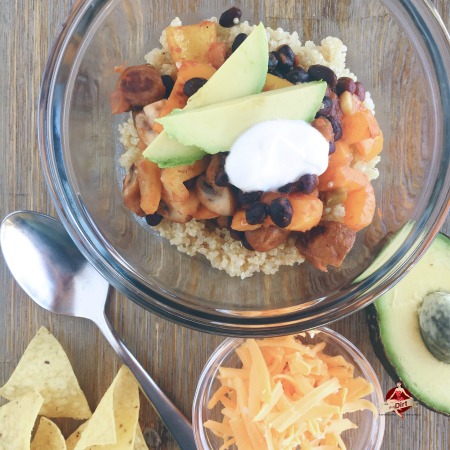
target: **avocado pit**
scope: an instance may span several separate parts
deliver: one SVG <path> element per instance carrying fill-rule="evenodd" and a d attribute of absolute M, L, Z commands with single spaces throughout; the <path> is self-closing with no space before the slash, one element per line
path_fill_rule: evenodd
<path fill-rule="evenodd" d="M 421 334 L 424 342 L 429 351 L 440 361 L 450 364 L 450 292 L 435 291 L 425 296 L 419 312 L 419 322 Z"/>

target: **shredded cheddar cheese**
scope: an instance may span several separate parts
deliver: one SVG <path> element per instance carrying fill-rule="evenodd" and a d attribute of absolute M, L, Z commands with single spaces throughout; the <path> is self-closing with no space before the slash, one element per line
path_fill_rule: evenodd
<path fill-rule="evenodd" d="M 222 384 L 208 402 L 208 408 L 221 407 L 222 422 L 208 420 L 203 425 L 224 441 L 221 450 L 225 450 L 234 445 L 241 450 L 346 450 L 345 445 L 340 435 L 347 430 L 358 427 L 343 414 L 361 410 L 370 410 L 377 417 L 377 409 L 369 400 L 361 398 L 373 392 L 373 386 L 361 377 L 354 377 L 354 367 L 341 356 L 330 356 L 323 353 L 325 342 L 313 345 L 305 345 L 295 336 L 260 339 L 247 339 L 236 351 L 242 364 L 241 368 L 219 367 L 218 379 Z"/>

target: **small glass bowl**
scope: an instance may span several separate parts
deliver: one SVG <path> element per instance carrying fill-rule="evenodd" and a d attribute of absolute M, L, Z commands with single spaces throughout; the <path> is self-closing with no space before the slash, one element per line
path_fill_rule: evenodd
<path fill-rule="evenodd" d="M 243 338 L 227 338 L 214 352 L 207 362 L 200 376 L 194 399 L 192 413 L 193 426 L 196 443 L 199 450 L 215 450 L 220 448 L 224 442 L 202 425 L 209 419 L 221 421 L 220 405 L 210 410 L 207 406 L 209 400 L 220 385 L 220 382 L 216 379 L 219 366 L 232 367 L 238 367 L 240 362 L 235 350 L 245 342 Z M 384 399 L 380 384 L 373 368 L 361 352 L 353 344 L 340 334 L 326 327 L 322 327 L 308 332 L 302 342 L 310 344 L 317 344 L 324 341 L 326 345 L 324 353 L 331 356 L 341 355 L 349 362 L 354 365 L 354 376 L 362 377 L 372 384 L 374 389 L 370 396 L 365 397 L 377 407 L 383 403 Z M 341 436 L 350 450 L 377 450 L 381 448 L 385 427 L 385 419 L 382 414 L 375 419 L 371 411 L 366 410 L 345 415 L 357 425 L 357 429 L 345 431 Z"/>

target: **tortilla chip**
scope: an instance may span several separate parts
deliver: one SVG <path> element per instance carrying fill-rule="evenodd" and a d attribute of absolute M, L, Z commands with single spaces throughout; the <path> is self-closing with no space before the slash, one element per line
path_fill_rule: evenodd
<path fill-rule="evenodd" d="M 0 407 L 0 450 L 30 450 L 30 445 L 31 433 L 40 409 L 44 400 L 41 395 L 36 392 L 29 392 L 23 396 L 12 401 Z"/>
<path fill-rule="evenodd" d="M 66 445 L 65 440 L 60 430 L 56 424 L 50 420 L 42 416 L 40 420 L 39 426 L 33 439 L 30 450 L 66 450 Z"/>
<path fill-rule="evenodd" d="M 139 389 L 137 381 L 126 366 L 122 366 L 109 388 L 101 400 L 84 430 L 82 431 L 79 439 L 74 448 L 76 450 L 87 450 L 94 446 L 102 445 L 102 450 L 132 450 L 133 448 L 139 412 Z"/>
<path fill-rule="evenodd" d="M 66 446 L 67 450 L 73 450 L 80 439 L 83 431 L 86 427 L 88 423 L 88 421 L 82 424 L 76 431 L 72 433 L 66 441 Z M 133 450 L 149 450 L 139 424 L 137 422 Z"/>
<path fill-rule="evenodd" d="M 149 450 L 147 445 L 140 427 L 137 423 L 135 438 L 133 450 Z"/>
<path fill-rule="evenodd" d="M 87 421 L 80 425 L 78 429 L 73 432 L 67 439 L 66 442 L 66 446 L 67 450 L 74 450 L 74 449 L 76 445 L 79 441 L 82 433 L 87 426 L 89 422 L 90 421 Z"/>
<path fill-rule="evenodd" d="M 79 385 L 67 356 L 59 343 L 55 338 L 45 327 L 41 327 L 36 335 L 29 344 L 11 377 L 0 390 L 0 395 L 9 400 L 13 400 L 32 391 L 37 391 L 45 398 L 39 414 L 52 418 L 63 417 L 68 417 L 76 419 L 88 419 L 92 414 L 84 394 Z"/>

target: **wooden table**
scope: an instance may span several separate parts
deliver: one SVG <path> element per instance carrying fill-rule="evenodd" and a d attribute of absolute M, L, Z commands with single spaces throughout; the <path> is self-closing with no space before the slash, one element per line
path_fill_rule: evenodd
<path fill-rule="evenodd" d="M 0 220 L 9 212 L 20 209 L 29 209 L 55 215 L 44 181 L 39 158 L 36 131 L 36 114 L 38 94 L 44 66 L 50 46 L 57 34 L 60 26 L 70 9 L 73 0 L 1 0 L 0 5 L 0 49 L 1 61 L 0 96 L 2 104 L 0 111 Z M 119 367 L 120 361 L 94 325 L 84 320 L 61 317 L 48 313 L 35 305 L 17 285 L 6 267 L 4 260 L 0 257 L 0 384 L 4 383 L 10 375 L 28 343 L 40 326 L 45 325 L 56 335 L 68 353 L 80 382 L 91 404 L 96 405 Z M 116 292 L 112 296 L 111 316 L 114 325 L 127 344 L 155 380 L 189 418 L 194 390 L 202 367 L 212 350 L 222 341 L 223 337 L 208 335 L 178 326 L 150 314 Z M 449 419 L 421 407 L 414 414 L 407 415 L 403 421 L 392 415 L 387 416 L 384 450 L 450 449 Z M 381 381 L 384 392 L 395 386 L 373 353 L 364 310 L 331 326 L 351 340 L 369 359 Z M 173 449 L 176 445 L 150 406 L 144 403 L 142 408 L 141 425 L 155 429 L 162 445 L 155 438 L 155 448 Z M 447 0 L 434 0 L 435 5 L 446 22 L 450 26 L 450 7 Z M 74 428 L 75 424 L 71 423 L 62 428 L 66 434 Z M 450 232 L 450 222 L 447 218 L 443 231 Z"/>

